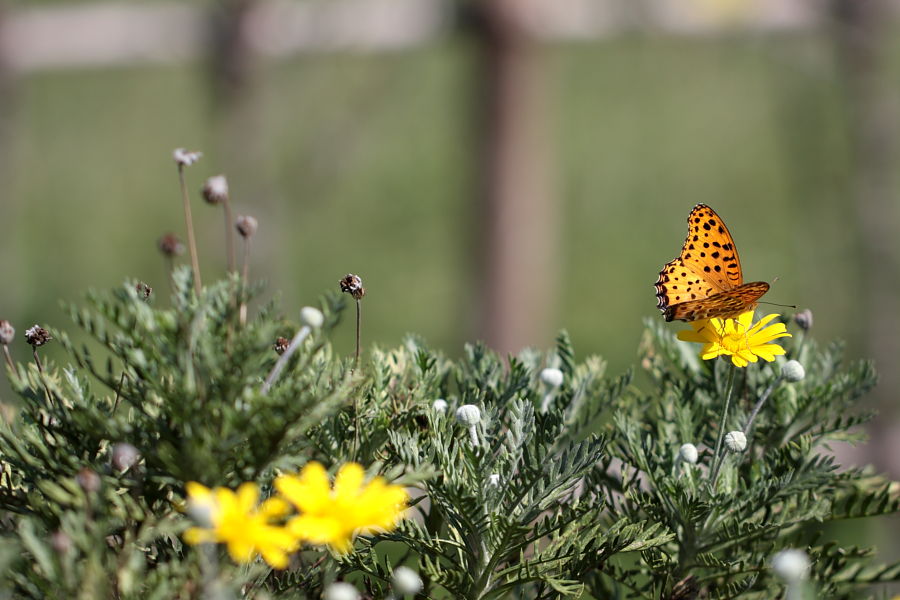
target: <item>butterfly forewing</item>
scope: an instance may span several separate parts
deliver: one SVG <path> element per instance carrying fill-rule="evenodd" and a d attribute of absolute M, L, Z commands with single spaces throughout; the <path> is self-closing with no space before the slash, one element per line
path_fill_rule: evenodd
<path fill-rule="evenodd" d="M 732 237 L 721 218 L 710 207 L 699 203 L 691 212 L 688 219 L 689 231 L 680 255 L 664 266 L 655 285 L 659 308 L 663 313 L 667 321 L 678 319 L 688 321 L 706 318 L 735 316 L 750 309 L 754 304 L 768 289 L 768 283 L 758 282 L 744 285 L 740 260 Z"/>

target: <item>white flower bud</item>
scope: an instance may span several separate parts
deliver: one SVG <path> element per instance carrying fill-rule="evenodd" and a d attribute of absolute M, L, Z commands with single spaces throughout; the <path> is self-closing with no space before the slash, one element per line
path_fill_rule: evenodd
<path fill-rule="evenodd" d="M 448 407 L 448 403 L 443 399 L 436 399 L 432 404 L 432 408 L 434 411 L 444 413 Z"/>
<path fill-rule="evenodd" d="M 227 180 L 224 175 L 217 175 L 208 178 L 205 183 L 201 191 L 203 197 L 206 202 L 213 205 L 220 204 L 227 200 L 229 191 Z"/>
<path fill-rule="evenodd" d="M 795 549 L 787 549 L 781 551 L 774 555 L 771 561 L 771 566 L 775 574 L 786 583 L 791 584 L 796 584 L 808 578 L 809 573 L 810 561 L 806 553 L 801 550 Z"/>
<path fill-rule="evenodd" d="M 307 306 L 302 308 L 300 312 L 300 319 L 303 324 L 313 329 L 321 327 L 324 321 L 324 316 L 322 312 L 316 308 Z"/>
<path fill-rule="evenodd" d="M 540 374 L 540 378 L 543 383 L 549 387 L 557 388 L 561 386 L 563 382 L 563 374 L 561 370 L 554 368 L 544 368 Z"/>
<path fill-rule="evenodd" d="M 9 321 L 4 320 L 0 320 L 0 344 L 4 345 L 8 345 L 12 344 L 15 338 L 15 330 Z"/>
<path fill-rule="evenodd" d="M 325 600 L 360 600 L 360 595 L 356 588 L 351 584 L 344 582 L 335 582 L 328 586 L 324 591 L 322 598 Z"/>
<path fill-rule="evenodd" d="M 724 440 L 726 447 L 731 451 L 736 453 L 745 451 L 747 444 L 747 440 L 745 434 L 740 431 L 733 431 L 726 434 Z"/>
<path fill-rule="evenodd" d="M 804 379 L 805 375 L 805 370 L 801 363 L 795 360 L 789 360 L 782 367 L 781 373 L 785 380 L 789 382 L 798 382 Z"/>
<path fill-rule="evenodd" d="M 403 566 L 394 569 L 392 576 L 392 583 L 397 592 L 403 595 L 413 595 L 419 593 L 423 588 L 423 582 L 420 576 L 413 569 Z"/>
<path fill-rule="evenodd" d="M 696 464 L 698 460 L 698 451 L 695 445 L 690 443 L 684 443 L 679 450 L 679 458 L 686 463 L 691 464 Z"/>
<path fill-rule="evenodd" d="M 496 473 L 493 473 L 489 475 L 488 484 L 493 487 L 498 487 L 500 482 L 500 475 Z"/>
<path fill-rule="evenodd" d="M 123 442 L 115 444 L 112 448 L 112 454 L 111 461 L 113 466 L 117 471 L 124 472 L 133 466 L 142 457 L 137 448 L 131 444 Z"/>
<path fill-rule="evenodd" d="M 481 412 L 478 406 L 468 404 L 459 407 L 456 412 L 456 420 L 462 425 L 466 427 L 473 427 L 481 422 Z"/>

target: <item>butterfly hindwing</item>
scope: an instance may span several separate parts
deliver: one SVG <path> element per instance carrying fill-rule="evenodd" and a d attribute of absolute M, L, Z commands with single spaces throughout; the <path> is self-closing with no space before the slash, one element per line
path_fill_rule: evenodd
<path fill-rule="evenodd" d="M 713 209 L 703 204 L 698 204 L 691 212 L 688 219 L 689 231 L 680 255 L 664 266 L 655 285 L 658 302 L 657 306 L 663 313 L 667 321 L 676 319 L 688 321 L 714 317 L 732 317 L 752 308 L 755 303 L 770 287 L 762 281 L 744 285 L 740 261 L 732 236 L 722 220 Z"/>

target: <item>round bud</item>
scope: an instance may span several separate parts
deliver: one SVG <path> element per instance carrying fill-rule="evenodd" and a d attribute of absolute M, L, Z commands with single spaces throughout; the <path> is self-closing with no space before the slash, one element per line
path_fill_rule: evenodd
<path fill-rule="evenodd" d="M 101 484 L 100 476 L 94 471 L 86 467 L 80 469 L 75 478 L 77 483 L 82 489 L 86 493 L 90 494 L 99 491 Z"/>
<path fill-rule="evenodd" d="M 801 363 L 795 360 L 789 360 L 782 367 L 781 373 L 785 380 L 789 382 L 798 382 L 804 379 L 805 375 L 805 370 Z"/>
<path fill-rule="evenodd" d="M 420 592 L 423 588 L 423 582 L 420 576 L 410 567 L 400 566 L 394 569 L 392 576 L 392 582 L 396 591 L 403 595 L 414 595 Z"/>
<path fill-rule="evenodd" d="M 500 475 L 496 473 L 493 473 L 489 475 L 488 484 L 493 487 L 498 487 L 500 483 Z"/>
<path fill-rule="evenodd" d="M 468 404 L 459 407 L 456 412 L 456 420 L 462 425 L 466 427 L 473 427 L 481 422 L 481 412 L 477 405 Z"/>
<path fill-rule="evenodd" d="M 557 388 L 561 386 L 563 382 L 563 374 L 561 370 L 554 368 L 544 368 L 540 374 L 540 378 L 543 383 L 549 387 Z"/>
<path fill-rule="evenodd" d="M 258 220 L 251 216 L 239 216 L 236 220 L 235 226 L 240 235 L 247 240 L 254 235 L 258 228 Z"/>
<path fill-rule="evenodd" d="M 733 431 L 726 434 L 724 440 L 726 447 L 731 451 L 737 453 L 742 452 L 746 449 L 747 441 L 745 434 L 740 431 Z"/>
<path fill-rule="evenodd" d="M 360 595 L 356 588 L 351 584 L 344 582 L 335 582 L 328 586 L 324 591 L 322 598 L 325 600 L 360 600 Z"/>
<path fill-rule="evenodd" d="M 4 345 L 8 345 L 12 343 L 14 339 L 15 335 L 15 330 L 9 321 L 5 320 L 0 320 L 0 344 Z"/>
<path fill-rule="evenodd" d="M 795 549 L 787 549 L 779 552 L 772 557 L 771 564 L 774 573 L 785 582 L 789 584 L 795 584 L 807 579 L 809 574 L 810 560 L 806 553 L 801 550 Z"/>
<path fill-rule="evenodd" d="M 69 553 L 73 546 L 72 540 L 63 530 L 58 530 L 51 534 L 50 541 L 50 545 L 57 554 L 61 555 L 65 555 Z"/>
<path fill-rule="evenodd" d="M 448 403 L 443 399 L 436 399 L 432 404 L 432 408 L 434 411 L 444 413 L 448 407 Z"/>
<path fill-rule="evenodd" d="M 324 315 L 319 309 L 307 306 L 302 308 L 300 312 L 300 319 L 303 324 L 313 329 L 316 329 L 322 326 L 324 321 Z"/>
<path fill-rule="evenodd" d="M 813 313 L 808 309 L 799 312 L 794 315 L 794 320 L 801 329 L 808 331 L 813 325 Z"/>
<path fill-rule="evenodd" d="M 698 451 L 695 445 L 690 443 L 684 443 L 679 450 L 679 458 L 686 463 L 691 464 L 696 464 L 698 460 Z"/>
<path fill-rule="evenodd" d="M 124 472 L 136 464 L 141 456 L 136 447 L 128 443 L 121 442 L 114 445 L 112 449 L 112 454 L 111 461 L 112 465 L 117 471 Z"/>
<path fill-rule="evenodd" d="M 177 236 L 171 233 L 166 233 L 157 242 L 160 252 L 165 256 L 171 258 L 180 255 L 184 252 L 185 247 L 184 245 Z"/>
<path fill-rule="evenodd" d="M 208 178 L 203 185 L 201 192 L 203 197 L 206 202 L 212 205 L 220 204 L 227 201 L 229 192 L 227 180 L 224 175 L 217 175 Z"/>

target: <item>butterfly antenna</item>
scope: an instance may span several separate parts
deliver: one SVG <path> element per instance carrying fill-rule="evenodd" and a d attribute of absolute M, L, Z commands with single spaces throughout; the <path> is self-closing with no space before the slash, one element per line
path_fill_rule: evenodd
<path fill-rule="evenodd" d="M 797 309 L 799 307 L 796 305 L 782 304 L 769 302 L 765 301 L 758 301 L 758 304 L 763 304 L 782 307 Z"/>

